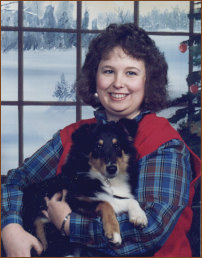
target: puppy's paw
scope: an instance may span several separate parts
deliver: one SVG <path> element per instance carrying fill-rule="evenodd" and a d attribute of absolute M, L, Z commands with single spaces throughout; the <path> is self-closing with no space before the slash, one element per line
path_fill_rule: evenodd
<path fill-rule="evenodd" d="M 122 241 L 122 239 L 120 233 L 116 232 L 111 233 L 113 234 L 109 234 L 105 236 L 108 238 L 109 242 L 110 242 L 115 245 L 117 246 L 121 245 Z"/>
<path fill-rule="evenodd" d="M 148 221 L 145 213 L 142 209 L 134 211 L 132 212 L 134 213 L 130 214 L 130 218 L 129 218 L 131 223 L 132 223 L 136 226 L 138 226 L 142 228 L 143 228 L 148 225 Z"/>

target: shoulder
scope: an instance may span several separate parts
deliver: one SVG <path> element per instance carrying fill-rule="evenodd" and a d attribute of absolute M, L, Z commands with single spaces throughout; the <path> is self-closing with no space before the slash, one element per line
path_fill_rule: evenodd
<path fill-rule="evenodd" d="M 165 143 L 173 139 L 177 139 L 183 141 L 181 137 L 177 131 L 171 126 L 168 120 L 162 117 L 158 117 L 157 115 L 153 113 L 154 114 L 148 114 L 143 117 L 143 118 L 139 123 L 138 131 L 136 137 L 135 142 L 135 146 L 137 149 L 140 156 L 141 157 L 153 152 Z"/>
<path fill-rule="evenodd" d="M 139 127 L 142 129 L 144 129 L 145 126 L 149 126 L 150 130 L 152 130 L 154 129 L 159 131 L 163 129 L 163 128 L 167 130 L 169 129 L 173 131 L 176 131 L 170 124 L 168 120 L 166 118 L 157 116 L 155 113 L 150 113 L 152 114 L 146 114 L 142 119 L 139 124 Z"/>
<path fill-rule="evenodd" d="M 180 135 L 179 134 L 171 125 L 167 119 L 163 117 L 159 117 L 154 113 L 150 114 L 148 114 L 144 116 L 142 120 L 139 122 L 138 129 L 138 136 L 146 137 L 147 138 L 149 137 L 150 140 L 156 140 L 154 141 L 160 140 L 164 140 L 167 138 L 171 139 L 176 137 L 177 139 L 181 139 Z M 153 138 L 156 136 L 158 138 Z"/>

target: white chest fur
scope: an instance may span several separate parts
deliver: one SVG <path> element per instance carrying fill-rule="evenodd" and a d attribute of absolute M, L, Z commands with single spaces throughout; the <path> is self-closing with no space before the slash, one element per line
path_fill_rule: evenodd
<path fill-rule="evenodd" d="M 103 192 L 101 193 L 96 193 L 96 197 L 93 199 L 98 200 L 105 201 L 111 204 L 111 205 L 116 213 L 120 213 L 126 211 L 128 211 L 128 205 L 130 200 L 134 198 L 130 191 L 130 187 L 129 185 L 127 176 L 123 175 L 120 175 L 112 179 L 108 179 L 99 174 L 96 174 L 92 173 L 92 177 L 99 179 L 102 182 L 103 186 Z"/>
<path fill-rule="evenodd" d="M 95 200 L 108 202 L 113 208 L 116 214 L 118 214 L 124 212 L 128 212 L 130 222 L 136 225 L 146 226 L 148 222 L 145 213 L 141 208 L 139 204 L 135 199 L 130 190 L 130 186 L 126 175 L 121 175 L 121 174 L 116 177 L 112 179 L 108 179 L 104 178 L 101 174 L 92 172 L 89 177 L 98 179 L 102 182 L 103 186 L 103 193 L 99 192 L 95 194 L 97 196 L 93 198 Z M 122 197 L 124 199 L 122 199 L 118 197 Z"/>

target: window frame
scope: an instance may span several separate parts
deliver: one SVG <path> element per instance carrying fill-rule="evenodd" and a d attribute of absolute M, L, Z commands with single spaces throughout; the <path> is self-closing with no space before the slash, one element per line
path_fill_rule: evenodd
<path fill-rule="evenodd" d="M 77 38 L 76 59 L 76 79 L 78 78 L 79 72 L 81 68 L 82 56 L 81 40 L 82 34 L 86 33 L 90 33 L 95 34 L 104 30 L 100 30 L 82 29 L 81 25 L 82 23 L 82 6 L 85 1 L 76 1 L 77 15 L 76 28 L 74 29 L 45 28 L 25 27 L 23 25 L 23 1 L 18 1 L 18 26 L 1 26 L 1 31 L 14 31 L 18 32 L 18 97 L 17 101 L 1 101 L 1 106 L 16 106 L 18 109 L 18 162 L 19 166 L 23 163 L 24 157 L 23 150 L 24 146 L 23 137 L 23 125 L 24 121 L 23 114 L 23 108 L 26 106 L 76 106 L 76 121 L 81 120 L 81 108 L 86 104 L 81 103 L 78 98 L 77 88 L 76 91 L 76 102 L 63 101 L 65 102 L 57 101 L 25 101 L 23 98 L 23 57 L 24 53 L 23 48 L 23 32 L 54 32 L 71 33 L 75 33 Z M 169 36 L 185 36 L 189 37 L 200 33 L 194 33 L 194 20 L 189 18 L 189 28 L 188 32 L 173 32 L 157 31 L 148 31 L 148 35 Z M 134 23 L 138 26 L 139 16 L 139 1 L 134 1 Z M 187 74 L 193 71 L 192 59 L 189 51 L 189 62 Z M 190 1 L 189 13 L 192 14 L 194 13 L 194 2 Z"/>

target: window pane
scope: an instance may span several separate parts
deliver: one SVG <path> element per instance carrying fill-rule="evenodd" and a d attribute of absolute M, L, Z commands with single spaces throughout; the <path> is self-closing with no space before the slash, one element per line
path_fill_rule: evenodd
<path fill-rule="evenodd" d="M 18 1 L 1 1 L 1 26 L 17 26 L 18 24 Z"/>
<path fill-rule="evenodd" d="M 12 106 L 12 107 L 8 106 L 5 106 L 1 107 L 1 174 L 7 174 L 8 170 L 14 168 L 18 167 L 18 114 L 17 107 Z"/>
<path fill-rule="evenodd" d="M 24 109 L 24 158 L 28 157 L 34 153 L 38 149 L 49 140 L 51 139 L 54 133 L 68 125 L 76 121 L 76 111 L 75 107 L 61 106 L 25 106 Z"/>
<path fill-rule="evenodd" d="M 201 33 L 201 20 L 194 20 L 194 32 L 197 33 Z"/>
<path fill-rule="evenodd" d="M 97 36 L 97 34 L 87 33 L 83 33 L 82 36 L 82 65 L 85 59 L 85 57 L 87 53 L 89 44 L 93 38 Z"/>
<path fill-rule="evenodd" d="M 76 2 L 72 1 L 24 1 L 24 26 L 31 27 L 35 27 L 56 28 L 75 28 L 76 26 Z"/>
<path fill-rule="evenodd" d="M 187 92 L 188 88 L 186 81 L 186 78 L 188 74 L 188 51 L 184 53 L 181 53 L 178 48 L 179 45 L 181 41 L 187 40 L 187 37 L 181 36 L 152 36 L 153 39 L 162 52 L 164 52 L 166 60 L 168 63 L 169 68 L 168 71 L 169 87 L 169 91 L 171 98 L 179 97 L 183 94 Z"/>
<path fill-rule="evenodd" d="M 17 71 L 18 65 L 18 54 L 17 49 L 18 43 L 17 33 L 15 32 L 6 31 L 2 31 L 1 36 L 1 100 L 17 100 L 18 92 L 18 69 Z"/>
<path fill-rule="evenodd" d="M 82 119 L 83 119 L 93 118 L 94 117 L 94 113 L 95 109 L 94 109 L 90 106 L 82 106 Z"/>
<path fill-rule="evenodd" d="M 189 12 L 189 1 L 140 1 L 139 4 L 139 19 L 140 17 L 139 23 L 140 27 L 141 27 L 148 31 L 188 31 L 189 27 L 189 20 L 187 16 Z"/>
<path fill-rule="evenodd" d="M 195 16 L 194 23 L 194 32 L 199 33 L 201 33 L 201 2 L 197 1 L 195 1 L 194 4 L 194 12 Z"/>
<path fill-rule="evenodd" d="M 111 23 L 120 23 L 133 22 L 134 20 L 134 12 L 133 14 L 134 6 L 134 2 L 132 1 L 83 1 L 82 4 L 82 28 L 85 29 L 102 29 L 104 28 Z"/>
<path fill-rule="evenodd" d="M 72 45 L 67 46 L 69 47 L 63 45 L 55 47 L 46 45 L 43 40 L 43 46 L 38 46 L 34 49 L 25 43 L 29 41 L 25 41 L 24 46 L 25 50 L 24 53 L 24 100 L 34 100 L 55 101 L 59 100 L 64 101 L 75 101 L 75 93 L 74 84 L 76 77 L 76 48 Z M 69 43 L 70 38 L 76 38 L 76 34 L 51 33 L 56 37 L 60 37 L 64 44 L 65 37 Z M 36 41 L 40 43 L 42 33 L 30 33 L 30 38 L 31 36 L 30 42 L 33 42 L 33 37 L 38 39 Z M 25 33 L 25 38 L 29 37 L 29 35 Z M 52 44 L 51 41 L 50 39 L 49 43 Z"/>

